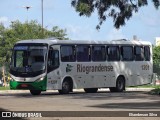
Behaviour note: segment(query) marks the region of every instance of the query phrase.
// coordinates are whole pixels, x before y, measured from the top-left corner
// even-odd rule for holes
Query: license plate
[[[28,85],[26,84],[21,84],[21,87],[28,87]]]

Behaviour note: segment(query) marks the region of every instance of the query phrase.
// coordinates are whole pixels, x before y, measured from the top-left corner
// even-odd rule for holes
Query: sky
[[[126,25],[117,30],[117,29],[114,28],[113,24],[113,20],[109,17],[103,24],[100,30],[96,30],[96,26],[98,23],[98,16],[96,11],[95,11],[90,18],[84,16],[80,17],[73,7],[71,5],[71,0],[43,0],[44,2],[43,7],[44,5],[44,11],[43,9],[44,16],[43,21],[44,19],[44,28],[46,28],[50,30],[53,26],[57,26],[62,29],[66,29],[67,31],[67,37],[73,40],[107,40],[109,41],[115,39],[129,39],[129,40],[133,39],[134,34],[135,35],[139,38],[138,39],[152,42],[153,44],[155,43],[155,39],[156,37],[160,37],[160,9],[156,10],[153,5],[153,3],[149,2],[149,5],[140,9],[138,13],[133,14],[132,18],[128,21],[126,21]],[[41,24],[42,17],[41,16],[41,0],[0,0],[0,23],[3,23],[8,28],[12,21],[18,20],[21,22],[25,22],[26,20],[30,21],[31,20],[36,20]],[[24,7],[25,6],[31,6],[31,8],[27,11]]]

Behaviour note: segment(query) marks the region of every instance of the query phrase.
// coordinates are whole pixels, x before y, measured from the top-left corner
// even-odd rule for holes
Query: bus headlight
[[[11,76],[9,81],[15,81]]]
[[[42,77],[41,77],[35,81],[40,81],[44,80],[45,76],[44,76]]]
[[[41,76],[40,81],[44,79],[44,77],[42,77]]]

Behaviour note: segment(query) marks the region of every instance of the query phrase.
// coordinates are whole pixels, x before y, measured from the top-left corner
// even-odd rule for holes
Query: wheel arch
[[[125,75],[121,74],[117,76],[117,80],[119,77],[122,77],[125,81],[126,79]]]

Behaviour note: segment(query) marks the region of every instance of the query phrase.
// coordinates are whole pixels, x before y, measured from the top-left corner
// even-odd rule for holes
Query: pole
[[[41,0],[41,6],[42,12],[41,10],[42,14],[42,37],[44,35],[43,26],[43,0]]]

